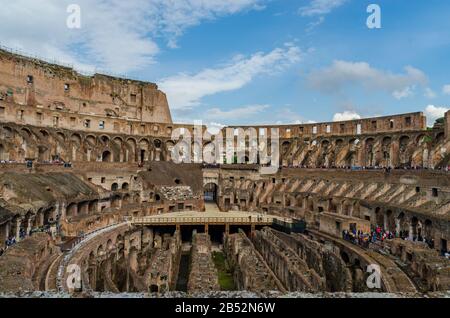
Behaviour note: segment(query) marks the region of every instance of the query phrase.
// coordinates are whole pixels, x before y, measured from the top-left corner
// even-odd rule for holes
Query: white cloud
[[[320,26],[325,21],[325,17],[324,16],[320,16],[317,20],[312,22],[308,23],[307,27],[305,31],[308,33],[313,31],[316,27]]]
[[[349,0],[311,0],[311,2],[306,6],[300,8],[299,11],[300,15],[305,16],[309,16],[324,15],[329,13],[336,8],[340,7],[341,6],[347,2]]]
[[[435,120],[439,118],[444,117],[445,114],[449,109],[445,107],[441,107],[432,105],[428,105],[425,109],[424,113],[427,118],[427,122],[429,126],[432,126],[434,124]]]
[[[251,82],[254,77],[263,74],[273,74],[283,70],[287,67],[301,60],[302,52],[297,46],[287,45],[282,48],[277,48],[266,54],[259,52],[247,58],[245,58],[241,55],[232,59],[231,63],[215,68],[207,68],[196,74],[189,74],[181,73],[177,75],[161,79],[158,83],[159,87],[167,94],[172,109],[191,108],[199,105],[202,97],[213,95],[217,93],[235,90],[239,89]]]
[[[260,10],[264,0],[210,0],[206,1],[192,0],[177,1],[173,0],[135,0],[131,1],[115,0],[77,0],[76,2],[81,8],[81,29],[67,29],[66,20],[69,15],[66,10],[73,0],[50,0],[44,1],[22,0],[4,2],[0,11],[0,38],[3,45],[24,50],[26,52],[65,63],[69,63],[82,70],[91,71],[96,67],[119,73],[129,72],[153,63],[160,50],[156,40],[161,39],[165,40],[170,48],[177,47],[176,40],[187,28],[197,25],[206,20],[210,20],[248,10]]]
[[[414,95],[414,92],[415,86],[408,86],[403,89],[394,91],[392,94],[395,98],[399,100],[405,98],[409,97]]]
[[[398,99],[412,95],[415,85],[425,86],[428,82],[428,78],[422,71],[410,66],[406,66],[404,74],[397,74],[387,71],[375,69],[366,62],[352,62],[337,60],[330,66],[313,72],[309,74],[308,79],[309,84],[314,88],[328,94],[341,94],[345,88],[350,86],[361,85],[368,90],[382,90],[391,94]]]
[[[442,91],[444,95],[450,95],[450,84],[446,84],[448,85],[444,85],[442,89]]]
[[[333,119],[334,122],[340,121],[344,121],[351,120],[361,119],[361,116],[357,113],[353,111],[345,111],[343,112],[334,114]]]
[[[425,87],[425,91],[424,96],[430,99],[436,98],[437,95],[436,94],[431,88],[427,87],[426,89]]]
[[[267,105],[248,105],[236,109],[226,110],[222,110],[219,108],[213,108],[208,110],[204,112],[203,117],[209,120],[228,120],[226,121],[232,120],[250,118],[257,115],[266,110],[271,106]]]
[[[214,122],[210,122],[205,124],[207,127],[208,132],[213,135],[218,133],[222,128],[226,127],[227,126],[220,123]]]

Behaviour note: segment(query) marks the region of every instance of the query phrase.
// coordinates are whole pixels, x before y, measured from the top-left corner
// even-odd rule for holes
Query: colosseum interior
[[[211,164],[200,162],[176,164],[171,157],[177,141],[172,138],[173,130],[194,133],[194,125],[173,123],[166,96],[155,84],[101,75],[84,76],[69,68],[0,51],[0,293],[11,295],[35,291],[76,295],[122,294],[126,293],[149,294],[222,295],[243,292],[259,295],[314,294],[318,295],[372,293],[409,296],[440,295],[450,291],[450,261],[445,257],[450,249],[450,177],[448,170],[450,155],[450,111],[430,129],[422,112],[348,121],[298,125],[253,126],[255,132],[270,139],[272,128],[279,130],[279,168],[269,174],[260,172],[265,165],[258,160],[254,162]]]

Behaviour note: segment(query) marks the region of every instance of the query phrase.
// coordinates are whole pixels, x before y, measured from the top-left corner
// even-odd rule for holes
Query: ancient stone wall
[[[438,250],[447,248],[440,245],[447,244],[450,237],[448,226],[449,218],[450,192],[448,176],[444,173],[437,174],[431,173],[416,174],[407,172],[390,174],[374,172],[335,172],[319,171],[294,173],[293,169],[288,173],[282,173],[272,176],[258,177],[257,172],[250,178],[240,176],[240,171],[226,171],[221,179],[218,203],[223,211],[233,210],[256,211],[288,217],[294,217],[306,220],[310,228],[319,228],[321,213],[333,213],[338,216],[358,218],[366,231],[368,220],[373,227],[379,225],[392,232],[407,232],[411,239],[420,237],[434,242],[434,248]]]
[[[28,124],[51,124],[54,116],[46,116],[50,110],[53,114],[62,113],[84,114],[86,118],[98,116],[134,119],[146,122],[172,123],[172,121],[165,94],[159,91],[156,84],[117,78],[98,74],[91,76],[83,76],[72,69],[16,55],[0,50],[0,99],[21,105],[25,108],[29,105],[35,109],[35,114],[26,119]],[[80,123],[70,123],[75,125],[79,124],[85,125],[85,121]],[[41,116],[37,116],[40,111]]]
[[[429,249],[425,244],[421,245],[415,244],[414,242],[397,239],[386,243],[390,252],[394,255],[398,256],[407,266],[407,270],[414,276],[418,286],[424,291],[444,291],[450,289],[450,261],[443,258],[435,251]]]
[[[255,247],[286,288],[288,291],[310,291],[308,292],[323,290],[325,287],[325,279],[319,276],[314,269],[310,269],[304,260],[299,257],[289,246],[272,233],[270,229],[267,228],[260,231],[256,231],[252,237],[252,241]]]
[[[30,291],[42,289],[44,280],[46,275],[46,271],[49,267],[52,261],[60,255],[60,251],[45,233],[37,233],[36,234],[20,242],[16,245],[7,249],[5,254],[0,257],[0,292],[9,292]]]
[[[250,241],[242,231],[240,233],[228,235],[225,238],[224,246],[226,257],[234,271],[234,280],[239,290],[259,291],[268,290],[284,290],[283,286],[276,277],[262,258],[255,249]]]
[[[272,128],[278,128],[280,137],[283,138],[291,138],[295,136],[304,137],[332,136],[359,135],[369,133],[375,134],[378,133],[389,133],[401,131],[407,131],[422,130],[426,129],[426,117],[420,112],[397,115],[378,117],[336,122],[329,122],[308,124],[290,125],[270,125],[250,126],[242,127],[246,129],[253,128],[257,134],[264,135],[270,137]],[[236,126],[231,126],[228,128],[240,128]]]
[[[190,266],[190,270],[188,282],[188,292],[194,292],[207,291],[220,290],[217,270],[213,262],[211,252],[211,243],[209,235],[204,233],[195,233],[193,236],[192,242]]]

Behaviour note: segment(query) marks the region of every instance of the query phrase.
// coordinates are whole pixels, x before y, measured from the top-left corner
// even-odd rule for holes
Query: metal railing
[[[273,218],[264,216],[264,217],[253,216],[251,217],[135,217],[131,219],[131,224],[141,224],[145,225],[158,224],[224,224],[273,224]]]

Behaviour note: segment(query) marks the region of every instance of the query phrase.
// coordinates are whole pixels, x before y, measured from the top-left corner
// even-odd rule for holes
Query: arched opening
[[[120,196],[116,195],[112,198],[111,203],[111,207],[116,208],[120,207],[120,202],[121,200]]]
[[[1,143],[0,145],[0,160],[7,160],[7,158],[5,158],[5,149],[3,145]]]
[[[113,183],[111,186],[111,191],[117,191],[118,189],[118,184],[117,183]]]
[[[395,230],[395,222],[392,210],[387,210],[386,213],[386,230],[391,231],[389,232],[394,232]]]
[[[123,205],[126,205],[130,203],[131,196],[128,194],[126,194],[122,199]]]
[[[129,183],[126,182],[122,184],[122,190],[129,190]]]
[[[150,293],[158,293],[159,289],[159,287],[157,285],[153,284],[150,286]]]
[[[48,148],[45,146],[40,145],[39,147],[38,145],[38,161],[41,162],[49,161],[49,157]]]
[[[66,211],[66,216],[70,218],[71,217],[73,217],[77,215],[78,208],[76,203],[72,203],[68,205]]]
[[[378,226],[382,227],[384,224],[384,217],[380,207],[377,207],[375,210],[375,225]]]
[[[89,202],[89,214],[95,214],[97,211],[98,204],[98,200],[94,200]]]
[[[111,162],[111,152],[109,151],[104,151],[102,155],[102,162]]]
[[[424,224],[424,228],[423,233],[424,238],[431,248],[434,248],[433,233],[433,228],[432,221],[428,219],[426,219]]]
[[[209,183],[204,186],[204,201],[207,202],[217,202],[217,185],[214,183]]]
[[[50,208],[46,210],[45,209],[44,216],[44,225],[47,225],[54,221],[54,214],[55,210],[54,208]]]
[[[342,251],[340,254],[343,261],[347,264],[349,264],[350,260],[350,259],[347,253]]]
[[[411,223],[412,235],[413,240],[416,240],[420,234],[418,225],[419,221],[416,217],[414,217],[411,219]]]

